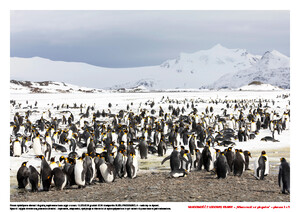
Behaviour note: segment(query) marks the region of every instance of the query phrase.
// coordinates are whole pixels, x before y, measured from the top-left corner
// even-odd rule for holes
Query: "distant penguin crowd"
[[[249,160],[252,156],[249,151],[235,148],[237,143],[255,139],[261,130],[269,131],[269,135],[260,140],[267,142],[281,142],[276,137],[284,131],[289,129],[290,117],[290,110],[288,105],[282,112],[278,112],[274,100],[262,99],[242,100],[200,99],[188,99],[178,100],[163,96],[159,101],[149,100],[136,105],[129,103],[122,109],[117,109],[110,102],[106,108],[98,108],[94,105],[74,104],[47,105],[47,108],[39,106],[39,102],[29,103],[19,103],[14,100],[10,102],[12,111],[17,111],[11,116],[10,151],[10,157],[30,156],[34,160],[39,160],[40,166],[28,166],[29,161],[23,161],[17,173],[18,188],[23,190],[26,186],[30,186],[32,191],[49,191],[52,187],[61,190],[74,186],[83,188],[96,182],[105,183],[113,183],[116,178],[128,178],[133,179],[138,176],[139,166],[138,160],[150,160],[149,155],[162,157],[161,164],[169,161],[171,171],[169,177],[174,178],[187,176],[189,172],[205,170],[214,174],[219,178],[225,178],[230,174],[241,177],[244,171],[249,170]],[[289,180],[290,167],[285,158],[281,158],[278,176],[278,183],[283,193],[290,193]],[[259,180],[263,180],[269,173],[269,160],[264,150],[254,164],[254,177]],[[221,110],[216,110],[214,105],[222,105]],[[201,112],[198,105],[207,105]],[[167,150],[171,149],[171,154],[167,156]]]

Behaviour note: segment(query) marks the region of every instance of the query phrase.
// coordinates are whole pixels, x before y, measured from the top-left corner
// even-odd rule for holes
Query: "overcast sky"
[[[242,48],[247,49],[249,53],[262,55],[266,51],[275,49],[290,57],[290,11],[200,11],[128,11],[113,11],[11,11],[11,57],[32,57],[37,56],[55,60],[83,62],[104,67],[129,67],[158,65],[166,60],[178,57],[180,52],[190,53],[209,48],[219,43],[228,48]]]

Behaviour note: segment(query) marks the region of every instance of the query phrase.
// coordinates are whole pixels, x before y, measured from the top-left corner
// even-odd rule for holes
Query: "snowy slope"
[[[37,57],[31,58],[11,58],[11,79],[18,80],[41,81],[53,81],[64,82],[81,86],[95,88],[113,89],[130,88],[142,86],[148,89],[173,89],[175,88],[186,89],[206,87],[212,88],[229,87],[240,87],[254,80],[240,80],[240,85],[235,81],[230,81],[234,73],[243,73],[244,78],[250,78],[258,80],[274,85],[279,85],[283,82],[289,88],[289,77],[286,81],[282,81],[283,76],[289,75],[289,58],[277,52],[273,51],[268,56],[267,52],[263,57],[250,54],[244,49],[228,49],[219,44],[208,50],[202,50],[192,54],[183,53],[176,59],[166,61],[160,65],[155,66],[128,68],[105,68],[77,62],[50,61],[52,60]],[[211,84],[225,74],[227,84],[220,80],[213,84]],[[282,58],[282,60],[277,61],[278,58]],[[262,69],[265,72],[261,73]]]
[[[237,89],[237,90],[242,91],[277,91],[284,90],[280,88],[272,85],[268,84],[261,83],[261,84],[250,83],[250,84],[243,86]]]
[[[240,87],[249,83],[253,81],[258,81],[270,84],[284,88],[290,88],[290,59],[286,56],[282,54],[277,51],[273,50],[273,51],[265,53],[259,61],[251,67],[247,69],[239,71],[235,73],[229,74],[224,75],[221,77],[211,85],[208,87],[215,88],[235,88]]]
[[[199,87],[206,84],[213,81],[219,77],[225,74],[230,73],[248,68],[255,64],[260,58],[260,56],[256,56],[248,53],[245,49],[230,49],[226,48],[219,44],[207,50],[202,50],[192,54],[182,53],[180,54],[179,58],[172,60],[167,61],[160,66],[178,75],[189,77],[189,84],[192,84],[194,88],[198,86]]]
[[[16,93],[22,93],[26,94],[31,93],[93,93],[102,92],[102,90],[82,87],[77,86],[60,82],[50,82],[52,81],[37,82],[21,81],[11,80],[10,85],[10,92],[11,94]]]

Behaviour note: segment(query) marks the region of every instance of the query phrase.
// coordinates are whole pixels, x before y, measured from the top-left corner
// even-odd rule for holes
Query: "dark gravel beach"
[[[35,193],[18,189],[16,192],[11,192],[10,198],[11,202],[290,202],[290,195],[281,194],[277,182],[277,175],[269,175],[263,180],[256,180],[253,176],[253,171],[247,171],[240,177],[229,176],[225,179],[217,179],[216,175],[203,171],[198,172],[191,172],[187,177],[181,178],[167,178],[168,172],[154,172],[140,173],[136,179],[118,179],[114,182],[109,184],[105,183],[97,183],[78,190],[77,186],[59,191],[53,188],[48,192],[39,192]]]

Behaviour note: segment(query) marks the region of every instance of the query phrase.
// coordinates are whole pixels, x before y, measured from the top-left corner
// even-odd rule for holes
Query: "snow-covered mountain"
[[[180,54],[179,58],[167,61],[162,64],[161,67],[170,70],[175,74],[189,76],[189,84],[192,83],[193,87],[206,84],[208,82],[212,82],[222,75],[236,71],[243,70],[250,67],[255,64],[262,57],[250,54],[244,49],[230,49],[226,48],[219,44],[210,49],[206,50],[202,50],[192,54],[182,53]]]
[[[263,82],[269,83],[275,85],[281,85],[282,81],[282,77],[289,73],[289,58],[279,53],[274,51],[267,53],[262,57],[248,53],[245,49],[228,49],[219,44],[207,50],[203,50],[193,53],[181,53],[179,57],[175,59],[165,61],[161,65],[144,67],[126,68],[105,68],[77,62],[51,61],[52,60],[37,57],[31,58],[23,58],[11,57],[11,79],[19,80],[40,81],[53,81],[64,82],[81,86],[106,89],[114,89],[144,87],[151,90],[156,89],[168,89],[181,88],[179,89],[202,88],[239,87],[247,84],[252,81],[262,79]],[[249,73],[243,78],[252,78],[249,81],[245,79],[241,85],[235,85],[236,81],[231,81],[233,73]],[[218,79],[224,75],[230,82],[224,85],[223,79],[213,83]],[[286,87],[289,87],[289,74],[286,83]]]
[[[221,77],[211,85],[208,87],[213,88],[237,88],[247,84],[253,81],[258,81],[276,86],[283,88],[290,88],[290,59],[286,56],[282,54],[275,50],[271,51],[272,52],[267,51],[257,63],[247,69],[238,71],[237,72],[224,75]]]
[[[97,89],[81,87],[74,85],[68,84],[61,82],[55,82],[49,81],[37,82],[23,81],[11,80],[10,83],[10,93],[26,93],[24,94],[33,93],[98,93],[103,91],[99,89]]]
[[[278,91],[283,90],[283,89],[276,86],[275,86],[268,84],[262,83],[258,81],[254,81],[252,82],[247,85],[245,85],[236,89],[236,90],[243,91],[276,91],[274,90]]]

